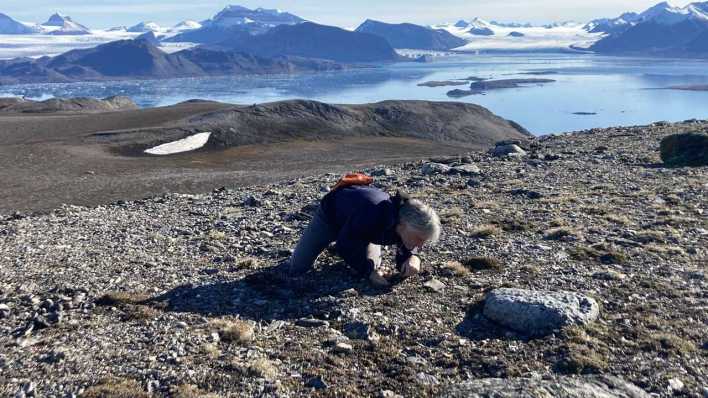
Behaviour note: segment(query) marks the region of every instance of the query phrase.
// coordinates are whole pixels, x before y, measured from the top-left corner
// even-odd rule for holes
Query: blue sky
[[[261,7],[282,9],[296,14],[306,19],[321,23],[346,27],[355,27],[368,17],[389,22],[407,22],[430,24],[471,18],[478,16],[486,19],[538,23],[571,20],[582,22],[601,17],[616,16],[625,11],[641,11],[655,4],[658,0],[443,0],[344,0],[332,1],[316,0],[280,1],[276,0],[242,1],[195,0],[180,1],[172,0],[1,0],[0,11],[22,21],[43,22],[51,13],[58,12],[72,16],[75,20],[94,28],[102,28],[123,25],[131,25],[145,20],[154,21],[162,25],[169,26],[186,19],[200,20],[207,19],[229,4],[239,4],[252,8]],[[691,1],[672,1],[671,4],[682,6]]]

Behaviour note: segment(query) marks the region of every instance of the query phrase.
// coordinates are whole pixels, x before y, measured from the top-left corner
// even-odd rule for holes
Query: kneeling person
[[[392,197],[379,189],[364,185],[355,185],[336,189],[326,195],[321,201],[320,205],[288,261],[289,274],[294,277],[310,270],[319,254],[332,242],[336,242],[336,250],[349,266],[378,286],[388,286],[389,282],[379,269],[381,262],[381,245],[397,245],[396,266],[402,278],[407,278],[421,272],[421,260],[416,254],[425,243],[438,241],[441,229],[439,218],[432,208],[415,199],[410,199],[407,195],[399,193]]]

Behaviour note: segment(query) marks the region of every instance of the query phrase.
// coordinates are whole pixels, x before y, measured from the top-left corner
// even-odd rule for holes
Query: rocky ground
[[[627,396],[708,396],[708,282],[705,277],[708,257],[708,168],[663,168],[658,153],[660,138],[678,131],[706,130],[708,122],[695,122],[597,130],[535,139],[527,147],[529,156],[497,157],[479,153],[435,160],[448,166],[468,165],[451,174],[445,166],[416,162],[376,168],[376,184],[389,191],[404,190],[434,205],[445,224],[442,240],[424,253],[425,273],[385,291],[376,290],[354,277],[332,251],[323,254],[314,273],[290,286],[274,284],[267,270],[288,255],[316,202],[338,178],[333,174],[197,195],[170,195],[91,208],[66,206],[43,215],[8,215],[0,217],[0,396],[88,397],[313,396]],[[508,328],[485,317],[485,296],[492,290],[511,287],[540,291],[571,291],[596,300],[599,318],[590,324],[557,329],[538,337]]]

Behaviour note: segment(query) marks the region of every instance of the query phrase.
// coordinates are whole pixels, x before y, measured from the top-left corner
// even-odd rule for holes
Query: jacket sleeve
[[[407,261],[411,256],[415,254],[413,251],[409,250],[402,243],[397,246],[396,256],[395,257],[396,269],[400,272],[402,269],[403,263]]]
[[[367,251],[369,242],[349,237],[343,237],[340,233],[340,238],[337,240],[336,247],[339,254],[344,260],[348,266],[352,267],[359,274],[364,277],[369,276],[374,270],[375,266],[373,261],[367,257]]]

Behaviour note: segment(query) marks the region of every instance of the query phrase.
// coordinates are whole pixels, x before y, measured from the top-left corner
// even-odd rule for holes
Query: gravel
[[[321,255],[313,272],[291,283],[281,283],[269,270],[288,256],[323,192],[319,188],[335,184],[340,175],[325,174],[236,189],[225,188],[198,195],[173,194],[88,208],[66,205],[44,214],[0,214],[0,396],[68,397],[99,391],[126,391],[127,396],[177,397],[177,391],[224,396],[440,396],[479,387],[499,396],[513,386],[537,387],[553,396],[564,386],[586,393],[602,390],[612,376],[615,396],[673,396],[702,397],[708,383],[705,329],[708,322],[708,282],[705,277],[708,241],[708,168],[664,168],[659,157],[659,144],[665,135],[706,129],[706,122],[683,123],[601,129],[537,138],[525,144],[525,157],[494,157],[486,153],[466,153],[446,160],[445,167],[473,164],[480,169],[472,184],[469,176],[449,173],[424,175],[421,170],[426,161],[381,166],[375,184],[388,191],[404,190],[434,205],[445,225],[440,243],[423,251],[423,273],[388,290],[377,290],[351,272],[330,249]],[[601,310],[595,322],[564,327],[537,337],[485,317],[485,299],[491,291],[511,288],[539,292],[567,291],[594,298]],[[217,322],[236,324],[243,321],[254,328],[252,340],[241,342],[220,338]],[[439,292],[423,285],[434,278],[446,286]],[[393,268],[393,251],[387,250],[384,265]]]

